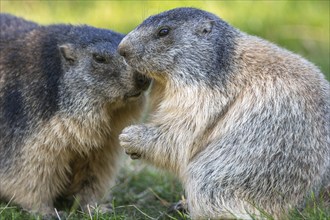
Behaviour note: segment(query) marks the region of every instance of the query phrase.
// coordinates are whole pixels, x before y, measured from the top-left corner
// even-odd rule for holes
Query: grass
[[[320,67],[325,76],[330,80],[329,47],[330,32],[329,15],[330,1],[189,1],[57,1],[17,1],[0,0],[0,11],[14,14],[44,24],[58,23],[87,24],[99,27],[112,29],[126,34],[150,15],[176,7],[189,6],[197,7],[214,13],[243,31],[264,38],[303,56]],[[122,168],[116,185],[113,189],[113,199],[114,213],[110,215],[102,215],[98,213],[94,215],[85,214],[75,211],[69,215],[69,219],[88,219],[99,220],[108,219],[112,220],[123,219],[190,219],[187,215],[180,213],[167,213],[170,206],[182,198],[183,190],[179,182],[170,174],[156,170],[138,161],[131,161],[127,158],[124,168]],[[312,202],[302,211],[294,210],[290,215],[290,219],[330,219],[330,208],[325,204],[318,204]],[[0,208],[0,220],[18,220],[41,219],[23,211],[11,203],[1,203]]]
[[[73,220],[87,219],[100,220],[111,219],[109,220],[132,219],[189,219],[188,216],[182,213],[169,213],[169,209],[173,204],[177,202],[182,198],[183,192],[181,185],[173,176],[165,172],[161,172],[138,161],[132,161],[128,158],[125,162],[125,168],[122,168],[119,174],[117,183],[113,188],[113,199],[112,204],[114,208],[114,212],[111,214],[102,214],[97,212],[93,214],[83,213],[74,208],[72,213],[69,214],[68,219]],[[32,220],[41,218],[37,216],[30,215],[13,204],[4,203],[0,205],[0,220],[19,220],[23,219]],[[67,213],[69,213],[71,209],[66,209]]]
[[[112,214],[102,214],[96,211],[94,214],[88,213],[83,213],[75,208],[66,210],[68,220],[114,220],[139,219],[154,220],[159,219],[190,220],[189,215],[178,212],[169,212],[170,207],[181,199],[183,195],[183,190],[180,184],[176,178],[169,174],[158,170],[144,164],[139,161],[133,161],[126,159],[123,167],[119,175],[117,184],[113,188],[113,204],[114,210]],[[322,202],[317,203],[312,197],[303,210],[292,210],[288,219],[293,220],[325,220],[330,218],[330,205]],[[0,220],[41,220],[42,217],[31,215],[12,204],[4,203],[0,205]],[[264,219],[273,220],[274,218],[266,213],[263,214]],[[55,219],[64,219],[62,218]]]

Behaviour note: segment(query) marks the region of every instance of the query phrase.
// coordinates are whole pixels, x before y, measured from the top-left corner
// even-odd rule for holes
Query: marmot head
[[[123,59],[117,52],[117,47],[123,35],[107,30],[98,29],[86,26],[74,27],[69,33],[69,37],[67,41],[58,45],[58,50],[60,54],[63,74],[63,80],[64,88],[60,96],[65,107],[72,108],[75,112],[77,107],[87,110],[91,107],[106,104],[111,107],[115,108],[123,104],[128,101],[134,100],[140,97],[143,91],[149,87],[150,80],[128,66]]]
[[[235,37],[240,33],[230,26],[224,21],[212,14],[198,9],[190,8],[177,8],[148,18],[144,22],[131,32],[123,39],[118,48],[119,53],[124,57],[128,64],[138,71],[154,78],[160,81],[166,81],[170,79],[177,81],[191,82],[194,81],[214,81],[213,76],[217,75],[221,72],[226,72],[232,63],[232,54],[234,53]],[[214,76],[218,80],[219,76]]]

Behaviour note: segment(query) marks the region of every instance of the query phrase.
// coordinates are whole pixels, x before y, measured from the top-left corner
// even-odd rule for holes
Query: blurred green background
[[[17,1],[0,0],[0,11],[10,13],[44,24],[59,23],[88,24],[93,26],[112,29],[126,34],[150,15],[154,14],[177,7],[190,6],[200,8],[212,12],[216,14],[234,26],[245,32],[259,36],[297,53],[316,64],[330,81],[329,46],[329,14],[330,0],[318,1],[306,1],[300,0],[282,1],[278,0],[270,1],[172,1],[88,1],[84,0],[66,1],[57,0],[49,1]]]

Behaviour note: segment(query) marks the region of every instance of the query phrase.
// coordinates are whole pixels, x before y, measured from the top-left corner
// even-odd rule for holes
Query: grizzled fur
[[[1,14],[0,65],[0,197],[18,203],[25,209],[46,214],[54,213],[53,204],[57,197],[73,196],[79,200],[82,208],[89,204],[94,205],[107,197],[108,191],[115,177],[118,160],[121,152],[118,141],[119,132],[139,116],[144,100],[142,93],[148,86],[148,80],[130,69],[116,50],[123,35],[111,31],[85,26],[59,25],[42,26],[7,14]]]
[[[242,33],[214,15],[207,12],[191,8],[179,8],[150,17],[124,38],[119,46],[119,52],[133,68],[154,79],[151,97],[154,107],[149,123],[126,127],[120,136],[121,144],[132,158],[140,158],[162,168],[170,170],[178,175],[184,185],[189,210],[192,218],[230,218],[234,216],[241,218],[250,218],[249,212],[258,214],[258,207],[280,219],[290,208],[303,206],[305,198],[313,192],[317,193],[329,183],[330,161],[330,87],[321,72],[312,64],[301,57],[259,38]]]

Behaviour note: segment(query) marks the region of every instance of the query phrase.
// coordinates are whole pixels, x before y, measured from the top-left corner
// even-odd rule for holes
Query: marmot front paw
[[[147,128],[143,125],[134,125],[132,126],[126,127],[119,136],[120,144],[125,150],[125,153],[129,155],[132,159],[140,159],[142,155],[140,148],[142,145],[140,144],[141,138],[145,132]]]

